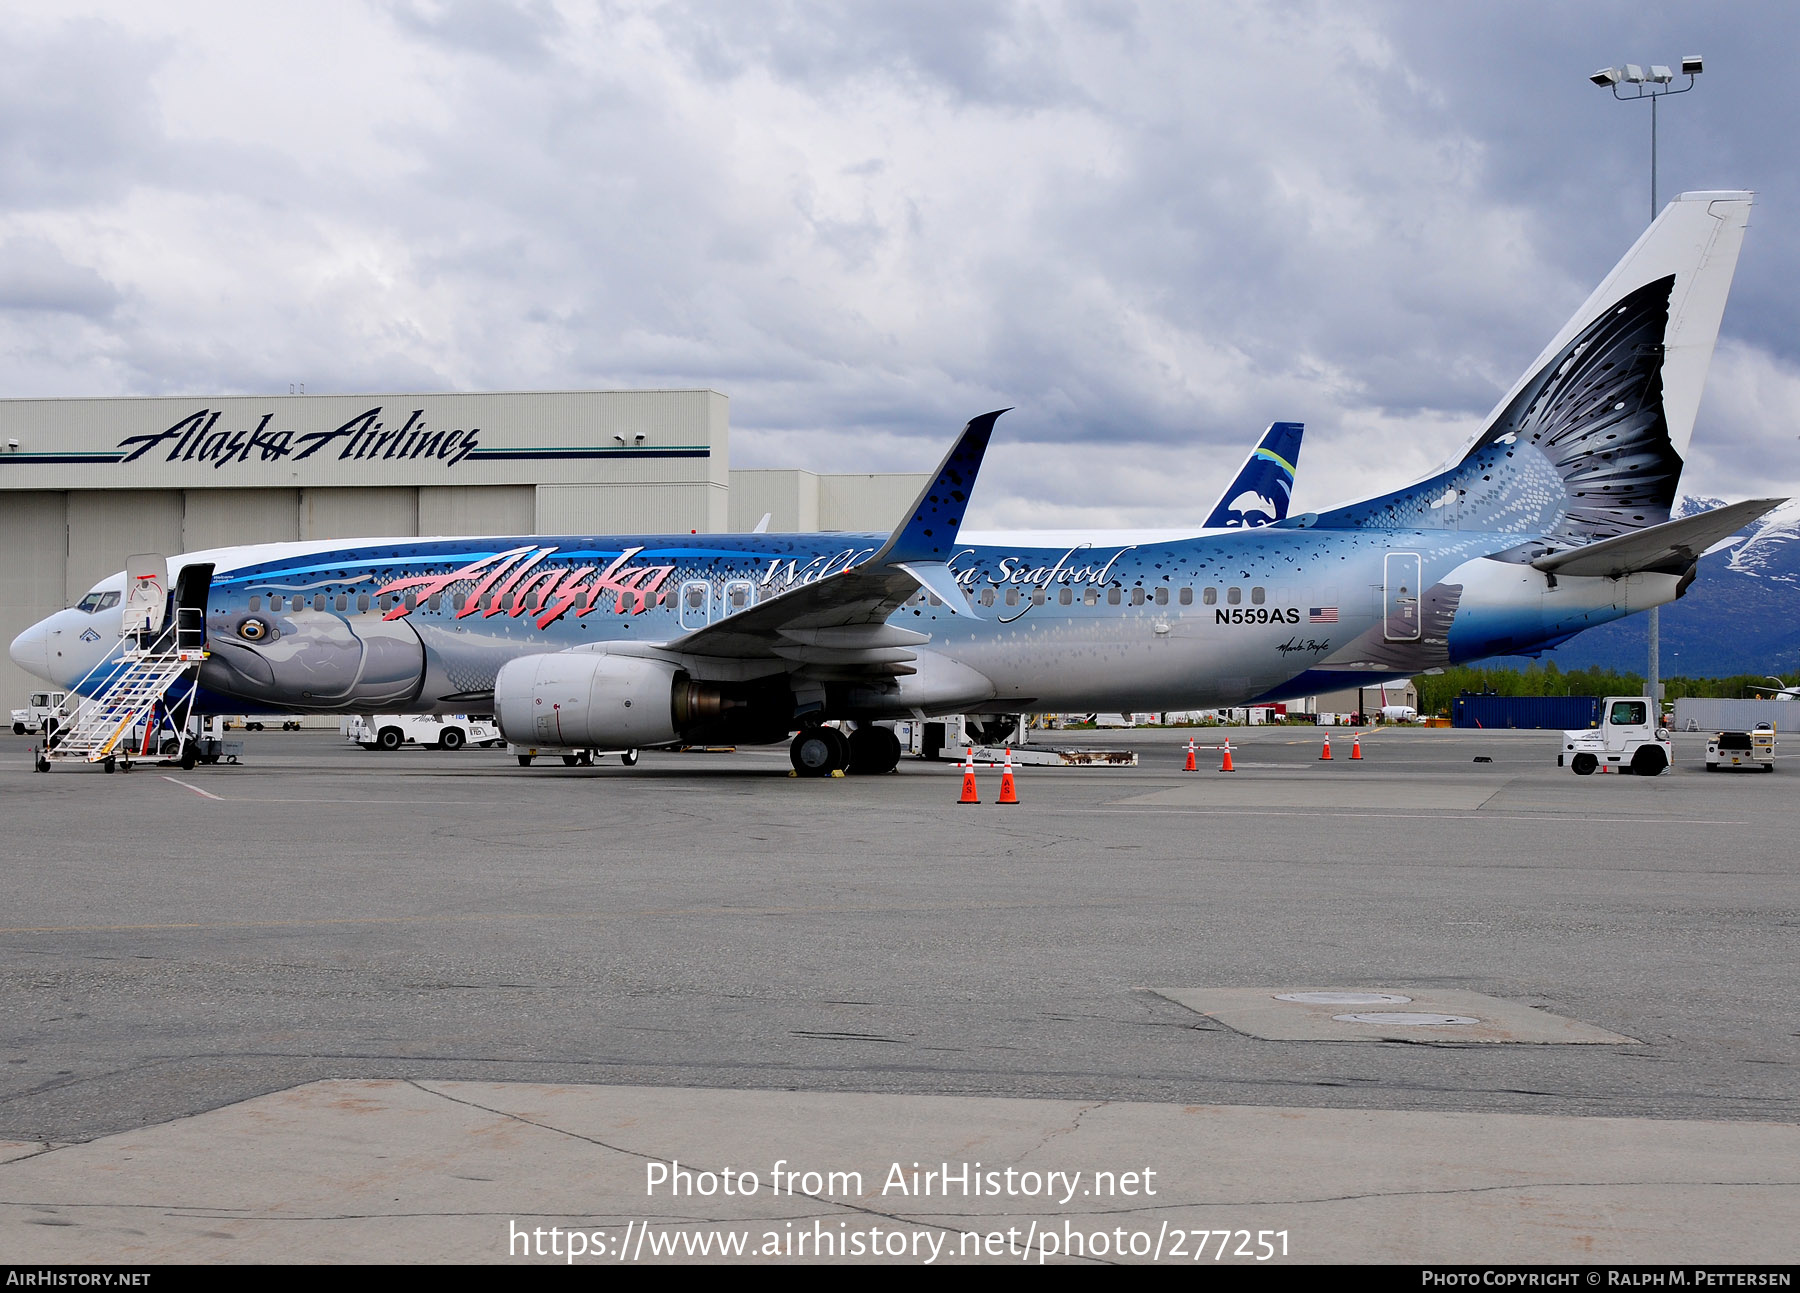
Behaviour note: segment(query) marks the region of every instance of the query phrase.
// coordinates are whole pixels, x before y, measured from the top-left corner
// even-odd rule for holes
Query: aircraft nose
[[[19,667],[39,678],[50,680],[48,619],[33,625],[14,638],[10,646],[10,656]]]

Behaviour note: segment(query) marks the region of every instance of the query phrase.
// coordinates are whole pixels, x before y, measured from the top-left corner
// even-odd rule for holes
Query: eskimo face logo
[[[615,612],[636,615],[664,604],[669,593],[663,585],[676,568],[673,564],[636,567],[627,564],[645,549],[641,546],[627,549],[605,567],[541,565],[558,550],[554,547],[523,547],[479,559],[450,572],[391,581],[377,589],[378,594],[399,598],[383,617],[385,621],[408,617],[419,603],[464,580],[477,581],[454,618],[461,619],[479,613],[485,618],[503,613],[515,619],[530,610],[540,631],[572,611],[579,618],[595,612],[604,593],[616,593]]]

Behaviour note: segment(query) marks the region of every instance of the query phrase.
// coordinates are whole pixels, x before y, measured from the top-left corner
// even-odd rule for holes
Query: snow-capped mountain
[[[1800,582],[1800,527],[1800,499],[1793,499],[1771,512],[1753,527],[1749,539],[1733,550],[1729,564],[1733,572],[1790,583]]]

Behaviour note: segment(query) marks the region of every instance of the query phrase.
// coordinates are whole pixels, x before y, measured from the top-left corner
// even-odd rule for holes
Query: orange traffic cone
[[[1349,757],[1352,760],[1361,760],[1360,747],[1360,735],[1353,735],[1353,744],[1351,753]]]
[[[1194,740],[1190,739],[1187,748],[1187,755],[1183,770],[1189,772],[1197,771],[1196,746]]]
[[[978,795],[971,747],[967,755],[967,760],[962,766],[965,772],[959,804],[977,804],[981,802]]]
[[[1002,805],[1009,804],[1015,805],[1020,802],[1017,796],[1012,763],[1009,748],[1005,753],[1005,761],[1003,767],[1000,794],[995,803]]]
[[[1324,739],[1323,751],[1320,757],[1320,761],[1330,761],[1332,757],[1330,746],[1329,734],[1327,734]]]
[[[1223,747],[1223,757],[1220,772],[1231,772],[1235,771],[1232,758],[1231,748],[1228,739]]]

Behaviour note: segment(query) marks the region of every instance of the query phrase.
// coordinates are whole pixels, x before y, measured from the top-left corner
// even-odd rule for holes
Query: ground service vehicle
[[[12,727],[14,735],[36,734],[42,730],[47,720],[60,714],[67,693],[62,691],[31,693],[27,707],[12,710]]]
[[[1771,725],[1763,724],[1751,731],[1726,731],[1717,733],[1709,739],[1705,761],[1708,772],[1736,769],[1772,772],[1774,768],[1775,731]]]
[[[391,751],[413,744],[457,751],[470,743],[493,747],[501,743],[501,735],[491,719],[457,715],[358,714],[347,717],[340,727],[346,738],[368,749]]]
[[[1599,728],[1565,730],[1557,766],[1570,768],[1576,775],[1589,775],[1597,771],[1627,772],[1644,776],[1657,776],[1672,767],[1672,745],[1668,729],[1660,725],[1660,713],[1650,697],[1607,697],[1603,703]]]

